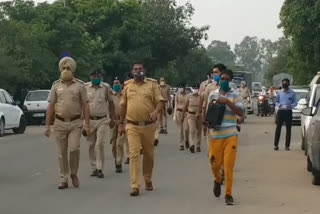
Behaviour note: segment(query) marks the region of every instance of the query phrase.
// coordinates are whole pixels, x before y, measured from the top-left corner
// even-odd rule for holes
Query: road
[[[0,214],[66,214],[108,213],[112,214],[135,213],[169,214],[214,213],[235,213],[239,214],[258,213],[288,213],[293,214],[310,213],[314,214],[319,213],[320,187],[313,186],[311,182],[312,176],[306,171],[306,161],[303,153],[300,149],[300,126],[293,127],[292,151],[284,151],[283,138],[278,152],[273,151],[273,141],[274,129],[273,118],[259,118],[255,116],[250,116],[246,124],[242,125],[242,131],[239,138],[239,150],[235,169],[233,194],[236,204],[232,207],[226,207],[223,198],[216,199],[212,194],[213,181],[208,160],[206,156],[207,146],[204,142],[201,153],[192,154],[188,151],[178,151],[176,130],[172,123],[169,124],[169,135],[161,135],[160,144],[156,149],[156,159],[153,182],[155,187],[154,192],[147,192],[142,189],[140,197],[133,198],[129,196],[129,183],[128,166],[124,166],[124,174],[115,174],[110,145],[106,145],[106,166],[104,179],[91,178],[88,157],[88,146],[83,138],[81,145],[81,158],[79,176],[81,184],[79,189],[70,188],[62,191],[57,189],[58,174],[54,139],[47,140],[42,134],[43,127],[29,126],[25,135],[16,135],[8,134],[0,139]]]

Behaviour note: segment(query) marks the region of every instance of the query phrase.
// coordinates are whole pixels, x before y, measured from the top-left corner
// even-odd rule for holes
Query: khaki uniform
[[[154,123],[147,125],[142,124],[138,125],[131,124],[130,121],[143,123],[149,121],[150,114],[155,110],[157,105],[161,101],[165,101],[161,94],[157,81],[152,79],[146,78],[141,84],[137,84],[134,80],[128,80],[125,84],[121,106],[126,106],[127,110],[126,118],[127,120],[126,130],[129,144],[130,172],[130,180],[132,188],[140,188],[140,149],[142,146],[143,156],[143,172],[144,178],[147,183],[151,182],[154,162],[154,137],[156,126]]]
[[[90,135],[87,136],[87,140],[89,144],[89,156],[91,165],[93,170],[102,170],[104,166],[104,146],[106,139],[106,135],[108,127],[110,121],[108,117],[109,113],[109,105],[112,105],[113,101],[109,93],[110,89],[107,85],[101,84],[96,88],[90,81],[86,85],[89,100],[90,112]]]
[[[247,98],[251,95],[250,94],[248,87],[242,88],[241,86],[240,88],[240,93],[243,103],[244,107],[245,117],[247,114],[247,110],[248,102]]]
[[[58,156],[59,166],[59,171],[61,179],[61,182],[68,183],[69,170],[70,168],[70,175],[77,175],[78,170],[79,166],[80,146],[81,131],[83,123],[81,117],[84,103],[85,105],[88,101],[87,92],[84,82],[77,79],[73,79],[70,83],[67,84],[60,80],[53,83],[50,94],[48,100],[49,103],[54,104],[55,119],[54,124],[54,129],[56,140],[56,144]]]
[[[114,102],[115,110],[115,117],[116,121],[115,122],[115,126],[112,130],[112,136],[111,140],[113,157],[114,157],[116,161],[116,165],[121,165],[125,157],[129,157],[129,150],[127,136],[126,134],[121,136],[118,135],[119,122],[120,118],[120,103],[123,96],[122,93],[118,93],[120,94],[114,94],[113,98]]]
[[[201,146],[201,127],[202,129],[201,122],[201,118],[199,113],[200,103],[200,95],[189,94],[186,98],[188,107],[187,109],[188,113],[187,118],[188,122],[189,132],[190,145],[191,145],[199,147]]]
[[[170,90],[170,86],[166,84],[165,86],[160,86],[160,89],[162,97],[165,99],[165,105],[164,109],[160,114],[160,128],[166,130],[167,130],[167,111],[168,107],[170,107],[169,105],[171,102]]]
[[[185,108],[187,93],[177,93],[175,97],[175,104],[176,102],[175,111],[176,123],[178,128],[179,134],[179,145],[182,146],[184,145],[187,140],[189,143],[188,123],[187,116],[186,118],[184,114],[183,116],[183,109]]]

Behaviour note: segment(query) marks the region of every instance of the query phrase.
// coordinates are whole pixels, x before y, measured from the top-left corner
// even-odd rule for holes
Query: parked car
[[[47,106],[48,108],[48,101],[47,101],[50,91],[51,90],[35,90],[33,91],[29,91],[25,99],[23,108],[26,119],[29,125],[30,123],[36,122],[40,124],[44,121],[45,121]]]
[[[313,179],[312,183],[315,185],[320,185],[320,131],[319,133],[320,125],[320,104],[318,101],[317,107],[314,113],[313,112],[313,107],[309,107],[303,110],[303,114],[307,116],[311,116],[312,118],[306,133],[306,143],[307,165],[307,170],[313,173]]]
[[[8,92],[2,89],[0,89],[0,112],[2,112],[0,119],[1,120],[0,125],[1,123],[4,128],[0,132],[2,132],[2,136],[5,129],[6,130],[12,129],[15,134],[22,134],[25,132],[26,128],[26,122],[25,117],[22,110],[18,107],[16,103]]]
[[[316,109],[317,103],[319,101],[320,97],[320,72],[318,72],[313,79],[309,85],[309,92],[307,95],[306,102],[307,100],[307,106],[310,108],[312,108],[312,114],[314,114]],[[306,115],[302,114],[301,117],[301,133],[302,138],[301,149],[304,150],[305,150],[305,154],[307,155],[307,151],[305,148],[307,147],[306,140],[306,134],[309,127],[310,122],[312,118],[312,116],[310,115]]]
[[[0,136],[1,138],[4,134],[5,124],[4,125],[5,119],[4,121],[4,116],[3,112],[0,112]]]

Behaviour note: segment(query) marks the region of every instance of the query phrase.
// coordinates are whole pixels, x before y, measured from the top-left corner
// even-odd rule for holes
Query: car
[[[48,108],[48,101],[47,101],[50,91],[51,90],[32,90],[34,91],[29,91],[26,97],[24,102],[23,109],[28,124],[32,124],[33,122],[42,123],[45,121],[47,106]]]
[[[320,131],[319,133],[320,125],[320,104],[318,101],[317,106],[315,112],[313,112],[314,107],[309,107],[303,110],[303,115],[310,116],[312,117],[308,128],[306,134],[306,148],[305,148],[307,156],[307,170],[311,172],[312,172],[313,178],[312,183],[315,185],[320,185]]]
[[[5,130],[4,124],[5,126],[4,121],[5,123],[4,116],[3,112],[0,112],[0,137],[3,137],[4,133],[4,128]]]
[[[253,114],[254,112],[253,108],[253,104],[252,97],[250,96],[246,99],[248,99],[247,109],[247,113],[249,114]]]
[[[0,104],[1,120],[0,124],[1,123],[3,127],[1,132],[4,133],[4,130],[8,130],[12,129],[15,134],[22,134],[25,132],[26,128],[26,122],[24,114],[22,110],[18,107],[16,102],[14,101],[12,97],[6,90],[2,89],[0,89]]]
[[[319,101],[320,97],[320,72],[318,72],[310,83],[309,86],[309,91],[307,95],[306,102],[307,100],[307,107],[312,108],[312,114],[314,114],[316,109],[317,103]],[[307,155],[307,151],[305,148],[307,147],[306,140],[307,137],[306,134],[309,127],[312,116],[310,115],[306,115],[302,114],[301,117],[301,135],[302,139],[301,144],[301,149],[304,150],[305,150],[305,155]]]

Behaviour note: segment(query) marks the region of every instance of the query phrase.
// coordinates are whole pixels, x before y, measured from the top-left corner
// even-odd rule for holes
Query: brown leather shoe
[[[148,191],[152,191],[153,189],[153,187],[152,182],[146,182],[145,187],[146,190]]]
[[[139,189],[137,188],[133,188],[131,192],[130,191],[130,196],[134,196],[132,197],[137,196],[139,195]]]
[[[74,187],[78,188],[79,186],[79,180],[77,176],[78,175],[71,175],[72,183]]]
[[[64,182],[62,182],[58,185],[58,189],[67,189],[68,187],[68,183]]]

